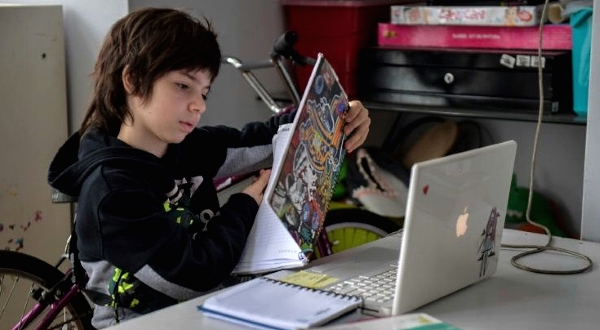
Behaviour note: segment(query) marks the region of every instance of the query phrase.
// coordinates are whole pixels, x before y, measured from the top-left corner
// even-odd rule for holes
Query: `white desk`
[[[510,264],[510,258],[521,250],[501,250],[498,271],[492,278],[457,292],[416,310],[427,313],[443,321],[464,329],[525,329],[529,330],[538,329],[599,329],[600,311],[600,244],[569,239],[555,238],[553,245],[575,251],[586,255],[594,261],[594,268],[587,273],[572,275],[551,275],[537,274],[518,269]],[[109,329],[113,330],[184,329],[241,329],[241,326],[204,317],[196,308],[206,297],[200,297],[120,324]],[[571,269],[583,267],[584,261],[572,257],[547,252],[523,258],[521,262],[528,265],[553,269]],[[514,244],[544,244],[547,240],[546,236],[506,229],[503,236],[503,243]],[[348,319],[356,319],[361,316],[357,313]],[[320,263],[328,260],[324,258],[316,261]],[[360,251],[364,246],[355,249]]]

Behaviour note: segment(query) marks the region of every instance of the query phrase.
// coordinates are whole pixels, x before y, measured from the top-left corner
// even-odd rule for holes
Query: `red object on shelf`
[[[450,26],[418,25],[409,25],[385,23],[378,23],[378,46],[441,47],[491,49],[521,49],[534,50],[538,48],[539,38],[539,26],[526,27],[472,26],[454,25]],[[572,50],[572,28],[567,24],[546,24],[543,29],[542,50]]]
[[[351,98],[356,96],[356,87],[358,54],[361,47],[377,45],[377,22],[389,22],[391,4],[407,3],[412,1],[369,0],[355,1],[331,0],[326,1],[308,0],[282,0],[286,26],[288,30],[296,31],[298,38],[296,48],[300,54],[315,58],[319,52],[323,54],[335,70],[344,89]],[[296,71],[299,86],[305,86],[313,68],[297,66]]]

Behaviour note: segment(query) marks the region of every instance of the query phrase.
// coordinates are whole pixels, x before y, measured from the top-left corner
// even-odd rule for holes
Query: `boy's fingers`
[[[264,170],[260,172],[259,176],[257,179],[257,181],[261,181],[261,183],[265,186],[267,185],[270,175],[271,171],[269,168],[268,170]]]

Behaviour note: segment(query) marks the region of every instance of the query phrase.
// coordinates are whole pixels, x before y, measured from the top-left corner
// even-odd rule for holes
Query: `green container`
[[[506,223],[511,227],[527,224],[526,218],[526,214],[529,195],[529,189],[522,187],[517,187],[516,182],[516,177],[513,176],[507,209],[507,214],[505,218]],[[557,224],[550,203],[546,197],[539,193],[534,191],[532,198],[532,205],[530,215],[531,220],[548,228],[551,234],[560,237],[565,237],[565,233]]]

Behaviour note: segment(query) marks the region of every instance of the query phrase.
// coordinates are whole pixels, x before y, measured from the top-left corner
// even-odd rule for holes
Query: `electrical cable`
[[[543,84],[543,75],[542,70],[544,66],[542,55],[542,50],[543,28],[548,8],[549,0],[545,0],[540,20],[539,29],[538,47],[537,51],[539,99],[538,115],[534,139],[530,170],[529,191],[528,202],[526,212],[526,221],[532,225],[543,229],[548,237],[548,242],[544,245],[524,245],[502,244],[502,248],[531,249],[520,253],[511,258],[511,264],[516,267],[530,272],[544,274],[562,275],[577,274],[585,272],[591,269],[593,264],[592,260],[586,255],[570,250],[557,247],[551,246],[553,236],[547,227],[531,220],[530,216],[533,193],[533,184],[535,169],[535,165],[539,136],[543,114],[543,103],[544,99]],[[543,252],[546,251],[553,251],[584,260],[586,262],[586,266],[577,269],[567,270],[551,270],[535,268],[523,265],[517,261],[523,257]]]

